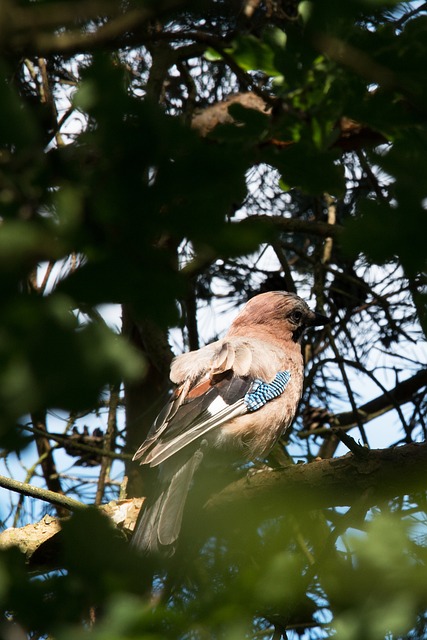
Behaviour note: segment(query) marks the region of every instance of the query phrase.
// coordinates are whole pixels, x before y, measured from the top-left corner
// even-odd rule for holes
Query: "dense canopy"
[[[346,640],[427,637],[426,437],[427,411],[426,289],[427,117],[427,3],[370,1],[182,0],[2,0],[0,11],[0,366],[1,519],[7,531],[0,535],[0,595],[3,603],[0,634],[8,640],[51,637],[63,640],[93,636],[96,640],[172,638],[336,638]],[[291,434],[276,447],[258,474],[238,467],[218,475],[203,505],[189,506],[179,559],[171,563],[140,557],[126,542],[141,500],[155,476],[130,460],[146,435],[169,390],[168,371],[173,356],[219,338],[247,299],[270,289],[297,292],[314,309],[332,318],[332,325],[306,334],[303,345],[306,370],[304,393]],[[98,506],[112,500],[106,510],[110,523]]]

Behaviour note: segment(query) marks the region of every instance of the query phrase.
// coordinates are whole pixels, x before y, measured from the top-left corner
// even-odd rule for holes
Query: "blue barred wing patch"
[[[244,402],[248,412],[253,412],[258,410],[264,406],[268,402],[280,396],[284,391],[291,377],[290,371],[282,371],[277,374],[272,382],[268,383],[260,379],[256,379],[250,392],[246,393],[244,397]]]

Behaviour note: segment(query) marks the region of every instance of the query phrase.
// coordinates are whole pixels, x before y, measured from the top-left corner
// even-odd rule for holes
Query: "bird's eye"
[[[293,311],[291,315],[291,320],[295,323],[299,323],[302,319],[303,315],[301,311]]]

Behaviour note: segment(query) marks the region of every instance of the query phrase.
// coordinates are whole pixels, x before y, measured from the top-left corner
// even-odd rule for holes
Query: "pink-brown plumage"
[[[303,385],[303,361],[300,344],[301,335],[307,326],[326,323],[327,319],[311,311],[304,301],[294,294],[283,292],[269,292],[252,298],[235,319],[224,338],[195,351],[179,355],[172,363],[170,377],[176,388],[169,402],[159,416],[145,441],[135,454],[134,459],[140,459],[142,464],[159,465],[162,482],[157,495],[150,500],[134,534],[134,543],[147,551],[156,551],[163,548],[166,553],[172,553],[179,533],[187,491],[191,485],[192,477],[204,457],[218,464],[230,464],[230,458],[242,462],[267,455],[278,438],[291,425],[301,396]],[[260,396],[260,408],[249,401],[257,391]],[[286,373],[286,384],[282,384],[280,374]]]

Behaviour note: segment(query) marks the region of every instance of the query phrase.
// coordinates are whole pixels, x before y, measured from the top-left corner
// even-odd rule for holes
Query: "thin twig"
[[[21,482],[4,476],[0,476],[0,486],[23,495],[45,501],[63,510],[65,509],[74,511],[89,507],[85,504],[61,494],[49,490],[36,487],[27,483]]]
[[[84,444],[73,440],[72,444],[74,448],[78,448],[89,453],[108,457],[125,461],[131,460],[134,455],[114,452]],[[63,445],[70,445],[70,438],[51,433],[47,433],[47,437]],[[44,431],[41,431],[36,428],[29,427],[28,425],[21,425],[19,427],[36,435],[42,435]]]
[[[344,385],[346,389],[347,393],[358,428],[362,438],[363,443],[367,446],[369,445],[361,416],[357,409],[357,405],[353,393],[345,368],[342,358],[336,346],[335,341],[330,328],[326,326],[326,330],[329,334],[329,342],[335,356],[337,364],[340,370]]]
[[[119,387],[112,385],[110,389],[110,402],[107,425],[107,431],[104,440],[104,444],[103,448],[107,450],[114,448],[114,442],[117,429],[117,414],[119,395]],[[95,500],[95,505],[100,505],[103,499],[106,482],[109,475],[109,471],[111,467],[111,457],[107,456],[103,456],[101,460],[101,465],[98,482]]]
[[[53,455],[52,448],[49,439],[49,434],[46,420],[47,416],[45,412],[40,412],[31,415],[32,422],[35,430],[37,430],[36,444],[39,455],[42,472],[44,479],[49,490],[56,494],[62,494],[63,491]],[[58,516],[67,515],[62,510],[62,506],[58,506]]]

